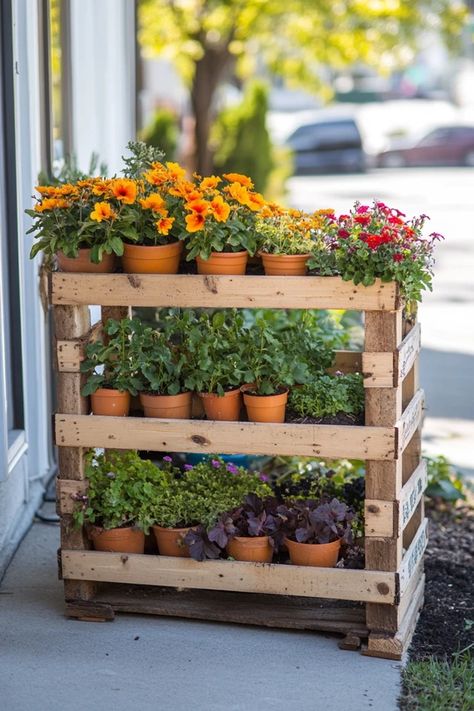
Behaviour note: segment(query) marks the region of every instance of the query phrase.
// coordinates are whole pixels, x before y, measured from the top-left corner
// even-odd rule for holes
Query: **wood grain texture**
[[[173,420],[135,417],[127,418],[88,416],[73,416],[58,414],[56,418],[56,444],[60,447],[100,447],[120,449],[135,448],[154,451],[225,453],[274,454],[317,456],[332,458],[342,457],[379,460],[391,460],[395,455],[395,432],[393,428],[290,424],[269,424],[245,422],[228,422],[189,420]]]
[[[394,354],[390,352],[384,352],[376,353],[364,352],[362,355],[362,370],[364,378],[364,388],[392,388],[396,385],[394,369]]]
[[[418,565],[422,558],[428,542],[428,520],[426,517],[419,527],[417,532],[403,558],[399,571],[400,593],[402,596],[407,588],[412,577],[416,571]]]
[[[52,275],[52,303],[58,305],[98,304],[103,306],[204,307],[211,308],[222,307],[255,308],[349,309],[387,311],[397,308],[399,300],[396,283],[382,283],[379,279],[374,285],[366,287],[343,281],[340,277],[300,277],[234,276],[99,274],[68,274],[59,272]]]
[[[393,605],[396,595],[395,574],[372,571],[234,562],[230,561],[213,561],[197,562],[190,559],[159,556],[62,550],[62,572],[65,579],[80,579],[101,582],[132,583],[142,585],[159,585],[183,588],[245,592],[327,598],[339,600],[370,601]]]
[[[401,490],[400,499],[400,513],[399,530],[403,531],[410,521],[423,495],[427,485],[427,468],[426,461],[422,460],[415,471],[408,480]]]
[[[420,324],[417,322],[405,337],[395,353],[395,370],[399,383],[405,379],[412,368],[419,354],[421,345],[421,331]]]
[[[398,432],[398,443],[400,457],[417,430],[421,427],[424,410],[424,405],[425,399],[424,392],[421,388],[413,397],[396,424],[396,428]]]
[[[391,538],[397,535],[398,513],[398,502],[394,501],[388,501],[366,498],[365,503],[365,537],[382,537]]]
[[[80,481],[72,480],[58,479],[56,483],[57,497],[57,511],[59,515],[71,515],[75,509],[75,495],[86,495],[89,481],[85,480]]]

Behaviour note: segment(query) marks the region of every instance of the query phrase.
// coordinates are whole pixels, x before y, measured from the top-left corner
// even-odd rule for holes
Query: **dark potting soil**
[[[433,656],[439,659],[449,658],[452,654],[461,651],[474,643],[474,554],[474,508],[464,507],[453,512],[440,512],[434,510],[430,512],[429,541],[425,561],[426,584],[425,589],[425,601],[409,652],[410,660],[417,661]]]
[[[315,424],[338,425],[348,425],[352,426],[357,425],[364,425],[364,414],[354,415],[341,412],[333,416],[328,416],[321,418],[315,418],[308,416],[304,416],[302,417],[293,411],[287,409],[286,418],[286,422],[296,424]]]

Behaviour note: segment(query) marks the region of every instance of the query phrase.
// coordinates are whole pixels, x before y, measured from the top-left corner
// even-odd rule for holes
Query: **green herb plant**
[[[356,416],[363,412],[364,406],[364,392],[362,375],[352,373],[350,374],[322,375],[305,384],[300,388],[292,390],[290,394],[289,405],[296,414],[302,417],[307,416],[318,419],[336,415],[342,413]]]

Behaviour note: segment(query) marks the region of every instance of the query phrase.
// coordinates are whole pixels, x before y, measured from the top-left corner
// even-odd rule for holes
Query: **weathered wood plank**
[[[365,499],[365,537],[374,537],[391,538],[395,536],[397,531],[398,513],[398,502],[373,499]]]
[[[339,371],[343,373],[347,373],[362,372],[362,353],[357,351],[343,350],[335,351],[334,365],[328,369],[328,373],[333,374]]]
[[[85,349],[88,343],[98,341],[102,334],[102,323],[98,322],[93,326],[84,337],[76,340],[57,340],[57,366],[59,372],[64,372],[75,373],[80,371],[80,366],[85,357]]]
[[[411,603],[415,591],[419,584],[420,580],[423,576],[423,571],[424,561],[420,560],[407,588],[404,593],[400,598],[399,604],[391,606],[375,604],[373,603],[366,606],[366,622],[370,630],[377,632],[389,633],[393,635],[397,632]]]
[[[403,595],[409,584],[411,578],[415,572],[419,563],[422,558],[428,542],[428,520],[426,517],[422,522],[417,532],[403,558],[399,571],[400,594]]]
[[[402,532],[408,524],[416,509],[422,497],[427,485],[427,468],[426,461],[423,460],[407,482],[403,487],[400,496],[400,512],[399,531]]]
[[[57,512],[61,515],[71,515],[75,509],[75,495],[85,495],[88,487],[88,481],[84,480],[80,481],[74,480],[58,479],[56,483],[57,495]]]
[[[395,432],[394,428],[290,424],[268,424],[248,422],[228,422],[189,420],[174,420],[134,417],[130,418],[89,416],[73,416],[58,414],[56,418],[56,442],[57,446],[97,447],[162,451],[224,453],[277,454],[309,456],[313,455],[331,458],[343,457],[379,460],[390,460],[395,456]]]
[[[364,352],[362,355],[362,370],[364,378],[364,387],[369,388],[393,388],[396,384],[394,378],[394,354],[389,352],[371,353]]]
[[[383,283],[378,279],[374,285],[366,287],[343,281],[340,277],[282,277],[260,276],[212,276],[192,275],[70,274],[58,272],[52,275],[52,303],[60,305],[96,304],[106,306],[202,307],[273,308],[296,308],[349,309],[387,311],[397,309],[399,300],[396,283]]]
[[[421,338],[421,330],[420,325],[418,322],[409,332],[400,345],[395,353],[395,372],[399,382],[403,381],[408,374],[420,352]]]
[[[398,432],[398,437],[399,455],[401,456],[415,433],[421,425],[423,416],[425,396],[424,392],[421,388],[413,397],[396,424],[396,428]]]
[[[159,556],[62,550],[62,572],[64,578],[146,585],[158,585],[182,588],[200,588],[210,590],[222,590],[308,597],[317,597],[356,601],[370,601],[393,605],[396,597],[395,574],[373,571],[326,568],[220,561],[197,562],[190,559]]]

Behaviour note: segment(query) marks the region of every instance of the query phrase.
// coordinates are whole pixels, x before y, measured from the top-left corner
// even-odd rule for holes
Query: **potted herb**
[[[225,182],[220,186],[222,179],[215,176],[206,177],[197,184],[195,194],[187,197],[184,207],[187,213],[185,218],[188,250],[187,260],[196,259],[199,274],[245,274],[248,257],[254,255],[257,247],[255,229],[255,214],[265,205],[262,196],[252,190],[253,185],[249,177],[238,174],[226,174],[224,178]]]
[[[282,526],[286,534],[285,543],[288,549],[291,562],[297,565],[324,567],[334,567],[337,562],[342,541],[348,544],[352,542],[352,522],[355,514],[346,505],[334,498],[329,501],[321,503],[315,500],[297,501],[288,506],[282,505],[277,509],[284,522]]]
[[[142,460],[135,451],[109,451],[101,454],[90,452],[86,460],[86,474],[88,481],[87,495],[78,494],[74,497],[76,501],[73,517],[77,527],[86,524],[88,534],[96,550],[132,553],[143,553],[146,534],[151,523],[143,506],[143,502],[154,488],[159,487],[163,474],[150,460]]]
[[[241,342],[243,318],[235,309],[229,312],[217,311],[212,316],[204,311],[189,329],[186,337],[187,359],[187,375],[185,381],[186,387],[199,393],[207,418],[211,420],[237,421],[240,417],[241,403],[240,386],[244,380],[241,362]]]
[[[279,529],[281,520],[277,513],[277,500],[270,497],[263,499],[255,494],[250,494],[245,497],[243,504],[223,514],[215,525],[208,531],[208,539],[222,549],[226,549],[228,554],[233,558],[240,561],[271,563],[275,546],[273,537]]]
[[[259,253],[262,257],[265,274],[279,276],[283,275],[300,276],[306,274],[308,260],[314,247],[314,242],[312,237],[313,221],[313,216],[296,210],[284,210],[276,205],[262,212],[261,218],[258,222],[257,229],[259,236]]]
[[[184,385],[186,358],[180,343],[176,341],[176,335],[190,323],[190,315],[185,313],[182,317],[176,316],[172,319],[168,319],[163,329],[159,330],[142,324],[136,324],[132,345],[133,358],[137,368],[137,376],[139,380],[140,400],[146,417],[152,417],[176,419],[187,419],[191,417],[192,394]]]
[[[296,416],[306,421],[310,418],[318,422],[327,423],[353,424],[364,411],[364,393],[363,380],[360,374],[353,373],[347,374],[337,373],[333,375],[319,375],[313,380],[291,391],[289,398],[289,406]]]
[[[130,340],[133,334],[133,322],[127,319],[120,321],[109,319],[103,328],[107,339],[87,344],[85,360],[81,364],[81,372],[87,374],[87,379],[82,391],[83,396],[91,395],[91,407],[93,415],[119,416],[127,416],[130,408],[130,396],[137,394],[140,383],[130,357],[131,349]]]
[[[268,327],[268,323],[271,316],[265,311],[258,315],[252,327],[244,330],[241,342],[241,349],[246,385],[242,386],[243,397],[249,420],[257,422],[284,422],[289,387],[296,382],[304,382],[309,376],[307,365],[298,350],[293,353],[285,347],[283,340]]]

